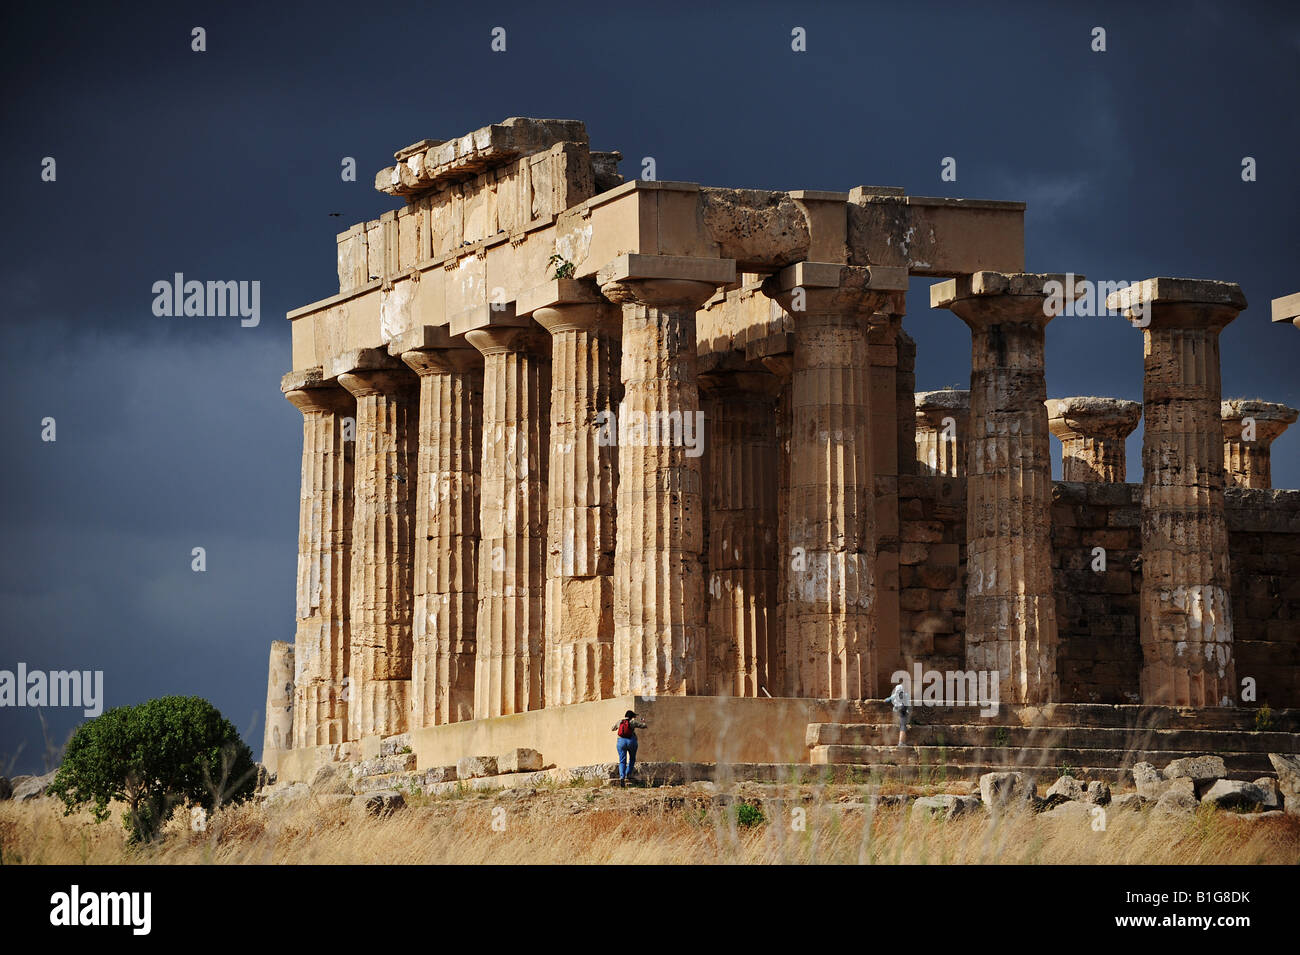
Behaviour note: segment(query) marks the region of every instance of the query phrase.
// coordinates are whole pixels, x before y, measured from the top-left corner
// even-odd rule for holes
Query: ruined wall
[[[1057,666],[1062,700],[1095,703],[1124,704],[1141,702],[1140,683],[1142,656],[1138,632],[1141,538],[1140,532],[1141,484],[1054,482],[1052,512],[1052,561],[1057,603],[1058,640]]]
[[[1063,701],[1116,704],[1139,703],[1142,656],[1139,640],[1141,484],[1053,482],[1052,557],[1059,634],[1058,673]],[[1234,647],[1238,677],[1256,679],[1257,700],[1275,709],[1300,705],[1300,490],[1230,489],[1225,496],[1231,558]],[[905,667],[918,662],[926,669],[964,669],[965,537],[965,480],[956,477],[900,476],[900,630]],[[1105,548],[1104,570],[1093,550]]]
[[[942,476],[898,475],[899,510],[899,596],[900,640],[904,668],[910,671],[914,663],[920,662],[925,669],[964,669],[966,502],[966,480]]]
[[[1274,708],[1300,706],[1300,490],[1230,488],[1225,493],[1232,571],[1231,597],[1234,620],[1234,644],[1238,681],[1250,676],[1257,681],[1257,702]]]

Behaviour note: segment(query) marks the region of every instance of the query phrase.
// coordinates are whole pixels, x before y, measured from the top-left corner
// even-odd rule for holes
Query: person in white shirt
[[[907,730],[909,723],[910,707],[911,703],[909,695],[901,680],[895,684],[888,700],[892,705],[899,722],[899,736],[897,745],[901,746],[905,744]]]

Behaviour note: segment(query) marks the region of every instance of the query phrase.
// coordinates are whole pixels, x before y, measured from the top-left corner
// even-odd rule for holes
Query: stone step
[[[361,794],[382,790],[391,789],[406,791],[413,785],[423,788],[425,773],[410,771],[398,772],[366,775],[353,778],[351,786],[354,793]]]
[[[1139,749],[1204,753],[1233,752],[1292,752],[1300,742],[1295,734],[1280,732],[1246,732],[1234,730],[1166,729],[1115,727],[1032,727],[926,723],[910,726],[907,734],[909,745],[981,746],[998,748],[1047,747],[1090,749]],[[897,722],[860,724],[820,723],[808,724],[807,739],[809,745],[863,745],[894,746],[898,735]]]
[[[979,706],[924,705],[914,692],[913,721],[928,724],[1083,727],[1140,727],[1156,729],[1192,729],[1256,731],[1259,711],[1253,708],[1231,707],[1186,707],[1061,703],[1039,706],[1001,703],[996,714],[982,716]],[[855,723],[896,723],[891,706],[887,701],[845,701],[835,704],[836,718],[825,722]],[[1270,711],[1268,731],[1300,734],[1300,709],[1276,710]]]
[[[402,753],[361,761],[352,767],[350,775],[354,778],[376,775],[389,774],[416,769],[416,757],[414,753]]]
[[[1161,769],[1174,760],[1189,755],[1183,751],[1108,749],[1087,749],[1052,747],[1014,747],[914,746],[910,744],[904,747],[865,745],[823,745],[810,748],[810,764],[815,766],[834,765],[882,765],[938,767],[945,766],[986,766],[1059,775],[1063,766],[1069,767],[1076,776],[1096,770],[1127,771],[1135,762],[1146,761]],[[1231,778],[1249,780],[1265,775],[1274,775],[1274,770],[1266,754],[1219,751]]]

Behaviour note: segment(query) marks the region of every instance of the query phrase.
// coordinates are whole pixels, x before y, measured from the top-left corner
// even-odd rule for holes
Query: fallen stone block
[[[1261,789],[1264,796],[1262,807],[1266,810],[1282,809],[1282,799],[1277,780],[1273,777],[1262,777],[1255,780],[1254,784]]]
[[[1036,780],[1019,772],[994,772],[981,775],[980,780],[981,801],[991,812],[996,813],[1031,809],[1036,796]]]
[[[395,790],[380,790],[369,794],[356,796],[352,801],[352,810],[370,816],[385,816],[405,808],[405,800],[402,794]]]
[[[1103,781],[1095,780],[1088,784],[1084,800],[1090,804],[1106,806],[1111,802],[1111,791],[1109,786]]]
[[[1169,787],[1169,782],[1163,778],[1151,763],[1145,762],[1139,762],[1134,765],[1131,770],[1137,792],[1143,799],[1155,801],[1159,799]]]
[[[911,812],[913,817],[933,819],[949,820],[971,812],[969,804],[971,797],[962,797],[951,795],[920,796],[913,802]]]
[[[346,766],[342,764],[328,763],[319,767],[312,780],[310,788],[314,793],[323,794],[350,794],[351,789]]]
[[[1063,802],[1070,801],[1082,801],[1084,797],[1084,789],[1080,782],[1071,775],[1063,775],[1046,791],[1046,799],[1053,805],[1058,805]]]
[[[1060,819],[1075,820],[1083,822],[1090,821],[1092,817],[1092,806],[1080,801],[1071,800],[1057,804],[1045,812],[1043,816],[1054,819]]]
[[[270,789],[265,801],[266,806],[282,805],[297,801],[310,795],[311,789],[307,783],[297,782],[299,783],[280,784]]]
[[[351,767],[351,774],[354,779],[365,776],[380,775],[416,769],[416,758],[414,753],[406,753],[384,756],[362,761]]]
[[[459,759],[456,767],[458,779],[465,779],[498,775],[499,771],[496,758],[491,756],[467,756]]]
[[[1203,795],[1201,801],[1224,809],[1237,810],[1249,810],[1261,805],[1265,798],[1263,790],[1253,783],[1224,779],[1218,779]]]
[[[1154,811],[1161,815],[1170,815],[1195,812],[1199,804],[1196,795],[1195,783],[1191,777],[1180,777],[1171,781],[1169,786],[1156,802]]]
[[[1128,811],[1140,811],[1144,802],[1143,797],[1136,793],[1126,793],[1113,797],[1109,805],[1112,810],[1121,812]]]
[[[543,762],[541,754],[534,749],[522,748],[517,748],[497,757],[498,773],[534,772],[543,769]]]
[[[1273,753],[1269,753],[1268,757],[1277,774],[1277,783],[1283,799],[1283,809],[1287,814],[1300,815],[1300,757]]]
[[[1205,755],[1193,757],[1186,757],[1174,760],[1165,767],[1164,774],[1165,778],[1170,780],[1189,778],[1197,785],[1211,783],[1226,776],[1227,772],[1223,759],[1218,756]]]
[[[28,801],[46,796],[46,790],[53,781],[55,773],[51,772],[41,776],[25,776],[15,777],[12,786],[12,800],[17,801]]]

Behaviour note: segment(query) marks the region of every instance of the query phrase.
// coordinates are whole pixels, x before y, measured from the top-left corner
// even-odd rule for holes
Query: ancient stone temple
[[[622,179],[619,152],[593,152],[582,122],[513,118],[448,141],[423,140],[398,151],[375,188],[403,204],[337,236],[338,293],[290,312],[293,357],[281,389],[303,418],[296,638],[273,651],[267,742],[283,772],[304,776],[315,761],[377,755],[382,740],[406,733],[422,767],[513,743],[574,764],[608,748],[608,713],[653,709],[663,745],[687,760],[739,745],[756,762],[804,750],[804,726],[887,694],[897,673],[915,668],[993,673],[1005,703],[1240,705],[1238,678],[1249,674],[1274,707],[1300,704],[1299,493],[1270,491],[1268,448],[1296,412],[1258,402],[1221,406],[1218,333],[1246,304],[1235,284],[1159,278],[1116,292],[1114,308],[1149,309],[1143,402],[1088,396],[1052,399],[1044,345],[1063,308],[1051,291],[1067,276],[1024,273],[1023,203],[910,196],[895,187],[774,191]],[[971,331],[970,387],[916,392],[919,356],[906,324],[958,319]],[[1145,414],[1142,484],[1126,484],[1125,441]],[[910,279],[935,279],[924,315],[908,317]],[[1052,435],[1061,442],[1064,481],[1052,481]]]

